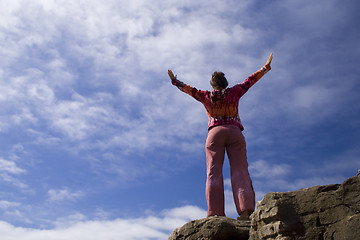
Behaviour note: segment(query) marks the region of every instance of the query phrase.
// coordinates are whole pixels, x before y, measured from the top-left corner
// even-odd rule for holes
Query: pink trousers
[[[254,210],[255,206],[255,194],[253,188],[251,179],[248,170],[245,139],[239,127],[232,125],[215,126],[209,130],[206,142],[207,178],[206,187],[206,196],[208,207],[207,215],[212,216],[216,215],[221,216],[225,216],[224,198],[223,165],[225,154],[225,149],[229,159],[231,182],[234,200],[238,214],[241,215],[242,212],[246,210]]]

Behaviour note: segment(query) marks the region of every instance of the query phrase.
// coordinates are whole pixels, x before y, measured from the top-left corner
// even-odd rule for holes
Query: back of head
[[[228,86],[228,82],[226,78],[225,79],[225,74],[222,72],[214,72],[212,75],[212,77],[210,83],[212,87],[216,90],[219,90],[224,89]]]

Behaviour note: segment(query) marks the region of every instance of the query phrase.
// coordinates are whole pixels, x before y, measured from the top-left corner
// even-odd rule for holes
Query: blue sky
[[[213,70],[224,71],[231,85],[241,82],[265,63],[271,51],[274,55],[272,69],[240,100],[239,111],[245,130],[249,167],[258,201],[269,191],[290,191],[315,185],[339,183],[356,174],[360,167],[359,46],[358,1],[311,0],[281,1],[217,1],[213,0],[155,1],[138,0],[124,1],[105,1],[1,0],[0,19],[0,232],[2,239],[145,239],[165,239],[172,230],[193,219],[206,217],[206,204],[204,191],[206,178],[204,146],[207,132],[207,117],[203,106],[171,85],[166,72],[170,67],[182,81],[201,89],[210,89],[209,81]],[[229,180],[229,165],[225,162],[224,171],[226,190],[226,211],[228,216],[236,217]]]

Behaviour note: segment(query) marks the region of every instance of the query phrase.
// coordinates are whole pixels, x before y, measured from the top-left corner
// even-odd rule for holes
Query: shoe
[[[236,219],[242,221],[247,221],[251,220],[249,219],[250,215],[255,211],[248,209],[250,210],[247,210],[243,211],[239,217]]]

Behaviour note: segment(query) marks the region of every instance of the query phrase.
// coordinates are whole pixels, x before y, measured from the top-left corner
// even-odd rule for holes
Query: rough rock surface
[[[292,192],[278,193],[268,193],[257,205],[257,209],[251,216],[250,240],[270,239],[283,240],[292,239],[339,240],[349,240],[360,239],[360,175],[348,179],[341,184],[317,186]]]
[[[239,221],[231,218],[225,217],[209,217],[198,220],[194,220],[188,223],[179,228],[175,229],[169,237],[168,240],[247,240],[249,237],[250,221]]]
[[[358,175],[348,179],[341,184],[337,184],[321,186],[317,186],[305,189],[301,189],[293,192],[269,193],[265,195],[262,201],[258,202],[257,209],[251,216],[251,228],[250,222],[239,221],[225,217],[210,217],[192,221],[177,229],[170,235],[169,240],[238,240],[246,239],[255,240],[353,240],[360,239],[360,170]]]

